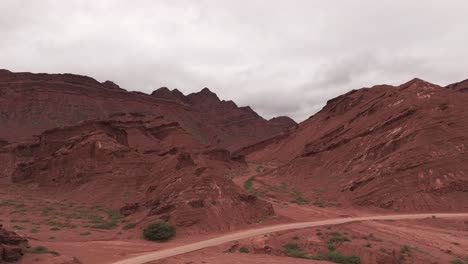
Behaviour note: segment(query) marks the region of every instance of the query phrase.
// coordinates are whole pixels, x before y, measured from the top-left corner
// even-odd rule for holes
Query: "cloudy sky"
[[[443,85],[468,78],[468,1],[464,0],[274,0],[166,0],[127,0],[76,1],[72,0],[0,0],[0,67],[14,71],[24,71],[57,73],[68,72],[92,76],[100,81],[111,80],[128,90],[137,90],[149,93],[158,87],[165,86],[189,93],[208,87],[223,99],[232,99],[240,105],[249,105],[266,118],[278,115],[288,115],[300,122],[320,109],[327,100],[352,89],[384,83],[399,84],[416,77]]]

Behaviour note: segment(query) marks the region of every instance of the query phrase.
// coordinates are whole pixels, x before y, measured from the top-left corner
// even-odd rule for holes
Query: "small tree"
[[[150,224],[143,229],[143,234],[145,239],[152,241],[163,242],[167,241],[176,235],[176,230],[174,226],[164,221],[157,221]]]

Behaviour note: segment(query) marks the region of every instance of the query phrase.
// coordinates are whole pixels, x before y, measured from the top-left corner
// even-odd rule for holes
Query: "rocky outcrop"
[[[467,153],[468,139],[468,118],[467,93],[463,92],[463,82],[446,88],[418,79],[414,79],[399,86],[382,85],[352,91],[328,101],[325,107],[318,113],[302,123],[281,138],[276,138],[244,149],[243,153],[248,154],[248,159],[259,162],[275,161],[280,164],[279,168],[268,173],[297,188],[312,197],[317,195],[309,190],[313,188],[322,190],[324,196],[339,200],[343,204],[404,210],[467,210],[468,198],[464,184],[468,179],[468,157]]]
[[[14,232],[5,230],[0,223],[0,262],[15,262],[21,259],[24,254],[25,250],[27,246],[27,240],[24,238],[19,236]]]
[[[245,161],[231,158],[229,151],[219,148],[207,151],[207,146],[195,138],[176,122],[161,116],[126,114],[117,114],[102,120],[85,121],[73,126],[51,129],[23,143],[8,145],[0,149],[0,159],[5,165],[4,171],[11,177],[16,184],[33,185],[40,189],[50,190],[50,196],[83,202],[108,201],[106,206],[120,208],[120,212],[135,222],[144,223],[158,219],[163,219],[192,232],[209,232],[228,229],[235,225],[244,225],[252,223],[261,218],[274,214],[271,203],[256,199],[245,199],[245,193],[225,176],[246,169]]]

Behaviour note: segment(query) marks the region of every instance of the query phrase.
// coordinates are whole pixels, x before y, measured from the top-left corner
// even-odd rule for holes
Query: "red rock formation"
[[[7,262],[15,262],[21,259],[24,254],[27,244],[27,240],[22,237],[18,236],[15,232],[5,230],[0,223],[0,263]]]
[[[250,151],[249,159],[257,161],[274,161],[282,166],[269,174],[313,196],[313,189],[321,189],[331,199],[338,199],[345,205],[349,199],[355,205],[397,209],[402,210],[456,210],[468,208],[468,150],[468,95],[460,89],[448,89],[417,79],[397,87],[384,85],[352,91],[329,101],[321,111],[302,123],[297,128],[278,140],[272,140],[267,144],[257,145],[256,151]]]
[[[89,77],[69,74],[48,74],[14,73],[4,70],[0,70],[0,79],[0,138],[12,142],[18,142],[49,129],[72,125],[82,121],[98,118],[102,119],[116,113],[131,113],[164,115],[179,123],[183,128],[203,142],[224,148],[231,149],[238,148],[246,144],[267,138],[281,132],[284,128],[271,125],[248,107],[238,107],[231,101],[222,101],[213,93],[206,88],[199,92],[185,96],[177,90],[170,91],[166,88],[157,89],[151,96],[138,92],[128,92],[122,89],[117,85],[109,81],[101,83]]]
[[[149,116],[130,114],[120,114],[103,120],[86,121],[76,125],[49,130],[27,142],[8,145],[0,149],[0,161],[15,183],[20,184],[33,183],[42,190],[58,197],[85,202],[99,202],[115,208],[120,208],[125,215],[136,218],[139,222],[161,219],[171,222],[180,227],[190,228],[201,232],[225,229],[238,225],[253,223],[260,218],[273,214],[272,205],[248,195],[225,176],[245,169],[245,163],[232,159],[214,159],[210,153],[223,152],[230,158],[229,150],[216,150],[212,151],[196,139],[177,123],[160,116]]]

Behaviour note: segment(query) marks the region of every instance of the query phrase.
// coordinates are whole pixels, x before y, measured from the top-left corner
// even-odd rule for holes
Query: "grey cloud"
[[[399,84],[416,76],[442,85],[468,78],[466,71],[468,67],[468,18],[465,13],[468,8],[468,2],[464,0],[417,0],[409,1],[397,0],[317,1],[303,0],[281,1],[254,0],[250,1],[206,0],[195,1],[183,0],[138,1],[112,0],[93,1],[89,0],[43,0],[1,0],[0,5],[0,67],[16,71],[51,72],[70,72],[92,76],[101,81],[112,80],[127,89],[149,92],[161,86],[176,87],[185,93],[197,91],[206,86],[218,94],[220,98],[235,101],[239,105],[249,105],[267,119],[277,115],[289,115],[300,122],[320,109],[326,101],[349,90],[381,83]]]

